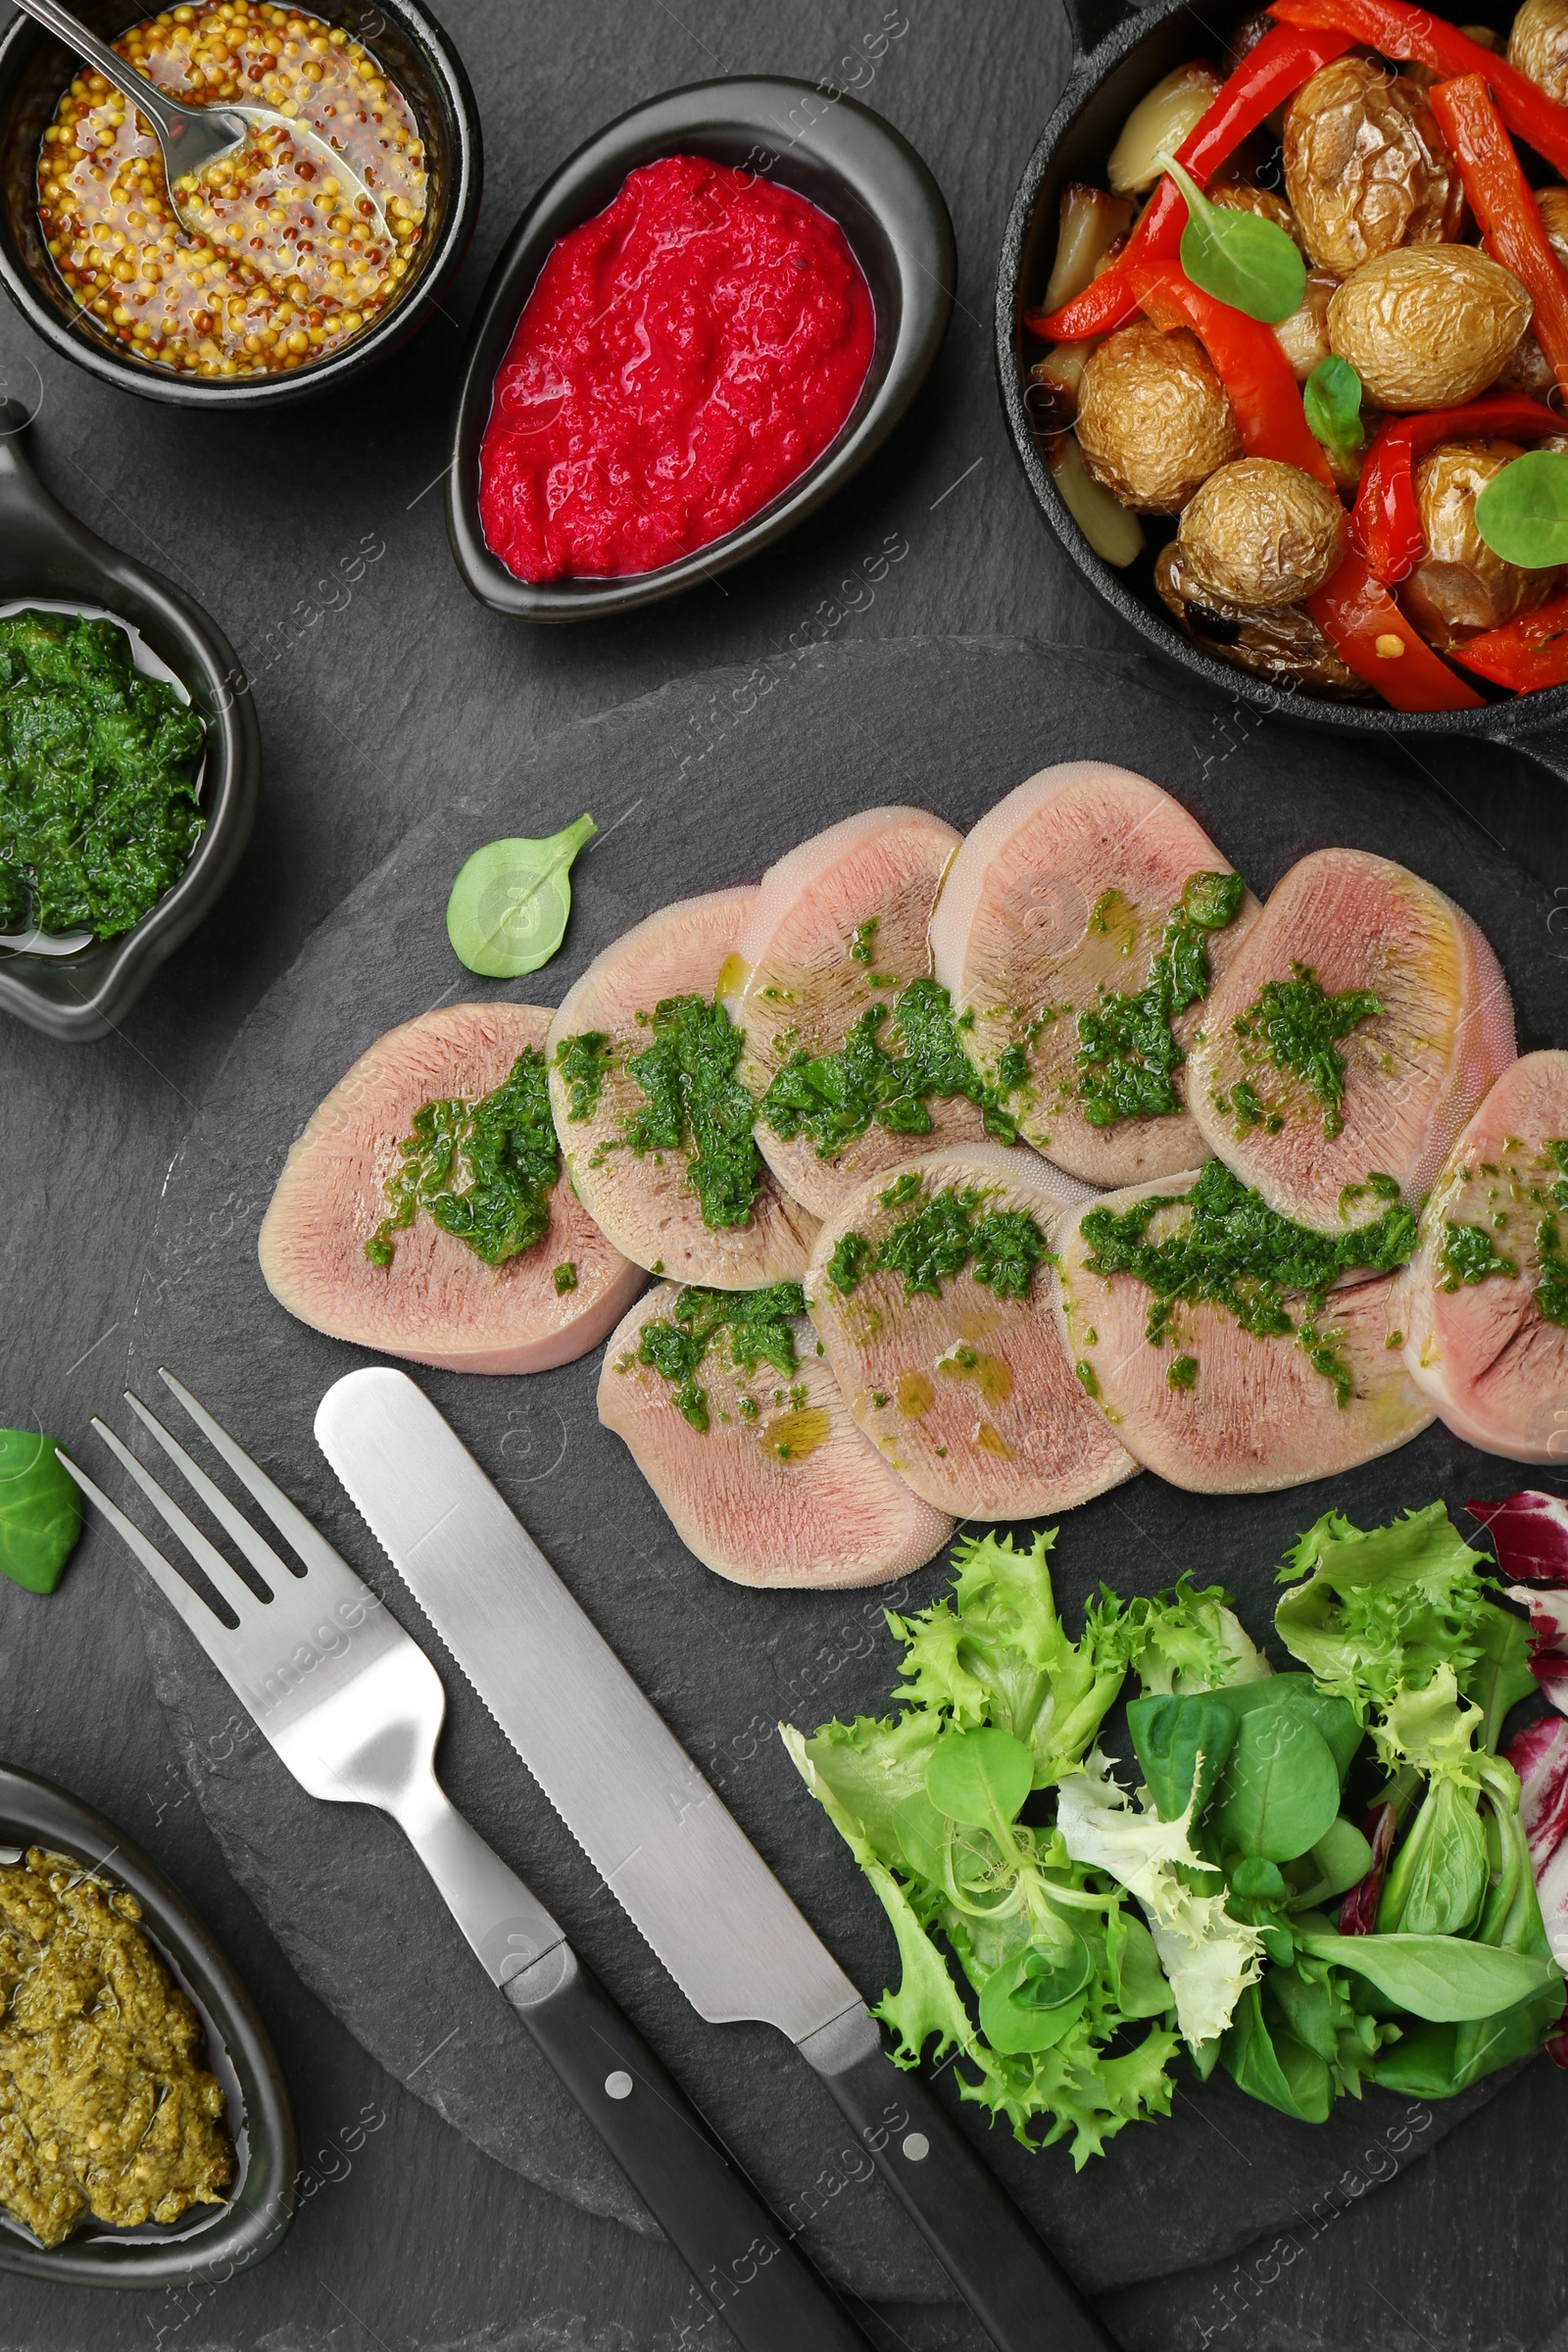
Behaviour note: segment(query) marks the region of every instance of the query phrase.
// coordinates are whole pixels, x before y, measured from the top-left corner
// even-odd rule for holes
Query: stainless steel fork
[[[103,1420],[91,1424],[189,1555],[207,1590],[192,1584],[63,1450],[58,1458],[159,1586],[295,1778],[318,1799],[369,1804],[391,1815],[410,1839],[474,1951],[748,2352],[865,2352],[865,2340],[793,2246],[714,2134],[576,1956],[555,1919],[451,1805],[434,1775],[434,1754],[446,1708],[443,1684],[423,1650],[282,1491],[180,1382],[165,1369],[160,1377],[303,1565],[283,1558],[139,1398],[126,1391],[129,1407],[247,1562],[237,1570]],[[712,2281],[747,2280],[744,2293],[714,2294]]]

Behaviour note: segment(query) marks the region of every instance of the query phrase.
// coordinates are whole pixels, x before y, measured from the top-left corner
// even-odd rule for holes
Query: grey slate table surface
[[[518,748],[697,670],[774,655],[892,533],[910,553],[834,632],[841,639],[962,634],[1129,649],[1049,542],[1016,478],[991,380],[989,318],[994,255],[1011,189],[1067,64],[1065,32],[1052,2],[908,0],[899,9],[780,0],[765,11],[713,0],[442,0],[483,107],[488,183],[477,242],[450,313],[356,398],[272,420],[213,420],[122,398],[46,355],[9,310],[0,319],[0,378],[36,416],[29,451],[49,486],[95,529],[190,587],[232,637],[253,676],[268,763],[256,841],[224,906],[164,972],[119,1037],[73,1052],[9,1024],[0,1038],[0,1417],[76,1441],[122,1386],[165,1172],[239,1023],[326,915],[411,827],[466,781],[466,743]],[[593,128],[653,90],[730,70],[830,74],[847,46],[898,24],[865,97],[917,144],[947,190],[959,239],[959,303],[944,356],[909,420],[855,487],[771,557],[644,619],[547,635],[517,631],[466,600],[446,552],[438,489],[461,330],[501,240],[538,181]],[[667,2249],[546,2195],[484,2156],[388,2079],[303,1987],[219,1859],[159,1711],[122,1562],[95,1532],[48,1602],[0,1584],[0,1753],[58,1779],[125,1824],[200,1907],[252,1986],[285,2061],[300,2123],[309,2193],[291,2239],[264,2268],[203,2297],[102,2295],[0,2282],[0,2352],[176,2344],[181,2352],[675,2352],[689,2308],[684,2273]],[[1565,2352],[1568,2256],[1559,2221],[1568,2184],[1568,2084],[1538,2062],[1438,2150],[1363,2202],[1366,2178],[1352,2173],[1331,2224],[1111,2297],[1105,2317],[1129,2348],[1223,2343],[1268,2352]],[[1504,754],[1430,755],[1430,790],[1460,800],[1547,888],[1568,898],[1568,835],[1556,783]],[[878,2322],[886,2345],[981,2352],[981,2337],[961,2312],[904,2306]],[[369,535],[386,546],[346,608],[306,625],[315,581]],[[1542,955],[1568,951],[1568,916],[1544,922]],[[1215,704],[1216,757],[1235,722]]]

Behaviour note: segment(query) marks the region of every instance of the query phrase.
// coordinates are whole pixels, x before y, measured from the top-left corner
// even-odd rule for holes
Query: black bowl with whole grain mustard
[[[117,2228],[86,2218],[59,2244],[47,2244],[0,2205],[0,2270],[64,2284],[153,2288],[191,2280],[219,2284],[272,2252],[290,2227],[297,2199],[298,2153],[294,2126],[281,2070],[249,1995],[208,1932],[166,1877],[111,1821],[45,1779],[0,1765],[0,1862],[13,1867],[31,1847],[62,1858],[114,1896],[134,1898],[136,1926],[193,2007],[202,2029],[201,2064],[221,2085],[225,2100],[222,2126],[235,2150],[234,2174],[221,2203],[192,2204],[178,2221]]]
[[[868,461],[904,416],[937,357],[952,312],[956,266],[955,238],[944,196],[921,157],[889,123],[851,98],[792,78],[736,76],[667,91],[612,122],[559,167],[532,198],[494,267],[468,333],[447,487],[448,533],[459,570],[473,595],[494,611],[524,619],[555,622],[601,617],[639,609],[707,580],[775,543],[836,493]],[[497,375],[539,273],[557,241],[607,207],[633,170],[678,153],[756,172],[808,200],[838,225],[867,281],[875,312],[875,341],[869,368],[848,419],[820,455],[750,519],[678,560],[645,572],[530,582],[510,571],[486,543],[479,508],[479,459]]]
[[[1022,313],[1039,307],[1055,256],[1062,192],[1072,181],[1102,184],[1106,158],[1131,111],[1170,71],[1194,59],[1213,59],[1251,10],[1255,0],[1226,0],[1218,11],[1176,0],[1064,0],[1073,52],[1064,90],[1024,170],[1003,237],[995,298],[995,357],[1004,413],[1023,474],[1048,525],[1095,592],[1166,662],[1202,680],[1233,704],[1249,704],[1265,713],[1380,741],[1415,745],[1421,737],[1465,736],[1522,752],[1568,780],[1568,686],[1556,686],[1458,710],[1403,711],[1364,702],[1340,702],[1266,680],[1225,661],[1182,631],[1153,588],[1152,550],[1121,570],[1093,548],[1055,484],[1028,399],[1030,364],[1047,348],[1022,328]],[[1477,6],[1440,10],[1444,17],[1490,22],[1504,36],[1511,12],[1493,0],[1477,0]]]
[[[408,104],[422,140],[428,172],[427,206],[418,252],[399,292],[336,346],[275,373],[193,374],[142,357],[76,301],[51,256],[38,213],[38,160],[58,104],[84,69],[58,37],[19,11],[0,39],[0,281],[28,321],[52,348],[104,381],[149,398],[194,407],[254,410],[309,401],[358,379],[388,357],[426,321],[466,255],[477,217],[483,169],[478,112],[462,60],[436,19],[416,0],[322,0],[300,11],[361,41]],[[132,0],[73,0],[85,25],[113,41],[156,13]]]
[[[202,721],[205,735],[197,803],[204,824],[186,862],[170,887],[131,928],[110,938],[93,937],[68,955],[0,945],[0,1009],[62,1041],[97,1040],[118,1027],[158,968],[208,913],[233,875],[252,827],[260,777],[261,742],[252,699],[235,651],[204,611],[185,592],[96,537],[59,506],[38,480],[20,448],[26,416],[18,406],[0,401],[0,615],[29,609],[106,615],[140,638],[141,650],[173,675]]]

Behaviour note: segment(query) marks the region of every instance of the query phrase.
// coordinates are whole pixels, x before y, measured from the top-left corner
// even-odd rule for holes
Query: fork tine
[[[258,1598],[271,1598],[272,1588],[266,1580],[297,1575],[261,1536],[142,1401],[129,1390],[123,1392],[125,1400],[152,1437],[177,1467],[258,1574]]]
[[[253,1610],[265,1605],[224,1557],[107,1424],[94,1416],[92,1426],[212,1583],[214,1589],[237,1616],[242,1627]]]
[[[308,1518],[169,1369],[160,1367],[160,1376],[308,1568],[324,1568],[354,1574]]]
[[[216,1664],[227,1674],[228,1668],[220,1636],[230,1631],[178,1572],[173,1569],[141,1531],[58,1446],[55,1452],[62,1467],[96,1506],[157,1585]]]

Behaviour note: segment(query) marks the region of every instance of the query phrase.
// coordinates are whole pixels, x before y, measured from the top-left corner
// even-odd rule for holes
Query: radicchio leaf
[[[1345,1896],[1339,1918],[1339,1930],[1342,1935],[1362,1935],[1374,1932],[1380,1896],[1397,1824],[1397,1812],[1393,1802],[1385,1802],[1365,1812],[1358,1826],[1372,1847],[1372,1864],[1365,1876]]]
[[[1513,1584],[1504,1589],[1508,1596],[1529,1611],[1532,1636],[1528,1663],[1544,1692],[1561,1712],[1568,1715],[1568,1593],[1544,1592]]]
[[[1525,1727],[1502,1753],[1521,1781],[1520,1819],[1526,1835],[1544,1923],[1552,1953],[1561,1966],[1568,1960],[1568,1723],[1547,1715]],[[1557,2064],[1568,2066],[1568,2034],[1560,2034],[1549,2046]]]
[[[1568,1584],[1568,1499],[1537,1490],[1525,1490],[1497,1502],[1469,1500],[1465,1507],[1482,1523],[1494,1545],[1499,1566],[1507,1577],[1525,1582]]]

